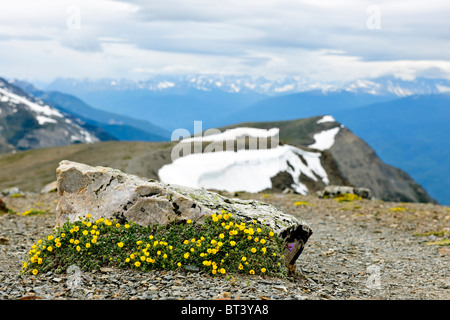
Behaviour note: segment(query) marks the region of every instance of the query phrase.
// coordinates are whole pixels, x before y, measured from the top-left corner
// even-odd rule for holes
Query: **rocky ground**
[[[191,299],[210,300],[214,299],[303,300],[385,299],[390,300],[418,299],[429,300],[450,300],[450,247],[436,244],[440,240],[449,238],[450,224],[450,208],[431,204],[391,203],[374,200],[360,200],[340,203],[331,199],[319,199],[313,196],[270,194],[239,194],[240,198],[254,198],[270,203],[307,222],[314,231],[297,263],[297,269],[304,277],[300,279],[278,279],[250,276],[212,277],[201,272],[158,272],[144,273],[106,268],[95,272],[81,272],[75,269],[63,274],[46,273],[35,276],[19,276],[23,260],[32,244],[52,231],[55,221],[56,194],[28,194],[23,197],[3,197],[8,207],[20,213],[33,208],[47,210],[45,214],[24,216],[10,213],[0,214],[0,300],[35,299],[105,299],[135,300],[140,299]]]

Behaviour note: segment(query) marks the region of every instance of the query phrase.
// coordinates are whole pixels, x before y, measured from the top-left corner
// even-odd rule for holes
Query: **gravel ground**
[[[7,205],[19,213],[34,207],[48,210],[48,214],[32,216],[22,216],[15,214],[0,214],[0,300],[37,299],[77,300],[100,299],[139,300],[143,299],[172,300],[211,300],[215,299],[254,300],[402,300],[410,299],[431,300],[450,300],[450,246],[427,245],[426,242],[443,239],[439,235],[419,236],[414,234],[450,230],[450,208],[431,204],[391,203],[373,200],[365,200],[342,203],[329,199],[319,199],[313,196],[270,194],[239,194],[240,198],[255,198],[272,204],[310,224],[314,232],[297,262],[297,269],[304,277],[300,279],[278,279],[255,276],[212,277],[201,272],[166,272],[162,271],[146,273],[106,268],[95,272],[79,272],[76,268],[64,274],[46,274],[19,276],[23,260],[31,246],[39,239],[51,232],[55,221],[56,194],[30,194],[21,198],[3,198]],[[299,200],[306,203],[295,205]]]

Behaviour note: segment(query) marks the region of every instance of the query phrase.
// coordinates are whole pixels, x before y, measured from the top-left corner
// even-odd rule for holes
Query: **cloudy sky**
[[[0,3],[0,77],[23,78],[46,82],[58,77],[90,78],[112,77],[119,78],[144,79],[155,74],[225,74],[259,76],[270,78],[293,76],[315,81],[344,81],[388,75],[409,79],[419,76],[450,78],[450,1],[446,0],[373,0],[219,0],[131,0],[127,1],[99,0],[68,1],[64,0],[13,0]]]

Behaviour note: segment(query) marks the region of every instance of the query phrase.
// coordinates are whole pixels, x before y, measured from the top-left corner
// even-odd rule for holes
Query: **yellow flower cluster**
[[[112,264],[119,267],[130,267],[145,271],[156,269],[166,269],[173,270],[187,266],[194,266],[204,268],[213,275],[221,275],[232,272],[240,272],[248,274],[272,274],[281,272],[280,261],[282,261],[282,245],[272,231],[255,220],[246,222],[238,220],[223,209],[220,213],[211,215],[201,225],[189,220],[184,224],[174,224],[174,230],[167,226],[163,228],[157,226],[141,227],[135,223],[123,223],[115,220],[100,218],[94,221],[91,215],[87,215],[85,219],[73,222],[68,222],[57,232],[39,240],[37,244],[33,245],[29,253],[29,260],[23,263],[23,271],[36,274],[43,270],[47,270],[69,260],[78,264],[79,262],[90,268]]]

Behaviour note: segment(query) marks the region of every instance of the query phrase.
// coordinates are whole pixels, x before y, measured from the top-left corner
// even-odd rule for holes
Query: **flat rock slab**
[[[127,221],[133,221],[143,226],[150,225],[155,223],[165,225],[178,220],[191,220],[195,222],[202,223],[207,217],[224,209],[234,216],[249,221],[256,220],[260,223],[268,226],[289,245],[285,252],[285,261],[289,271],[295,271],[295,262],[302,251],[312,231],[307,224],[271,205],[253,200],[230,199],[218,194],[201,189],[197,189],[176,185],[172,185],[127,174],[115,169],[104,167],[94,167],[79,163],[63,160],[56,171],[59,200],[58,199],[56,224],[59,225],[68,220],[72,222],[89,214],[95,219],[103,218],[116,219],[122,222]]]

